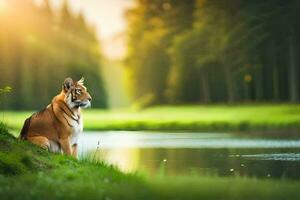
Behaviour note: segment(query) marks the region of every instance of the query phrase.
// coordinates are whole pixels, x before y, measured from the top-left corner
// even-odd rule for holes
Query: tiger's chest
[[[70,141],[71,145],[77,144],[80,134],[83,132],[83,121],[81,117],[78,121],[73,121],[72,124],[71,130]]]

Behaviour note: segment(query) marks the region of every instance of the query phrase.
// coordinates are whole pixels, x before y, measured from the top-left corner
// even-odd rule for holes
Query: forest
[[[60,10],[56,10],[52,9],[48,0],[45,0],[43,6],[38,6],[30,0],[10,0],[5,2],[7,7],[0,14],[0,25],[1,29],[0,36],[0,88],[10,86],[13,91],[9,94],[5,95],[5,99],[2,99],[2,109],[40,109],[49,104],[54,95],[59,94],[63,82],[66,77],[71,77],[78,80],[83,76],[92,93],[94,98],[93,105],[96,107],[106,107],[106,94],[100,71],[102,57],[99,50],[99,42],[96,37],[94,28],[87,24],[82,14],[75,15],[71,12],[66,1]]]
[[[299,69],[300,16],[300,1],[294,0],[267,0],[263,1],[257,0],[191,0],[187,1],[177,0],[138,0],[135,7],[127,11],[126,15],[128,23],[127,35],[128,39],[128,53],[125,60],[130,92],[134,100],[146,105],[159,104],[208,103],[218,102],[229,103],[254,102],[299,102]]]
[[[125,69],[127,94],[129,93],[132,103],[136,103],[141,107],[160,104],[180,104],[266,102],[300,102],[299,71],[300,10],[300,2],[296,0],[254,0],[250,1],[242,0],[191,0],[187,1],[175,0],[136,0],[135,5],[124,13],[127,22],[126,35],[127,52],[121,67]],[[39,109],[47,105],[53,96],[59,92],[62,81],[69,76],[78,79],[84,76],[94,99],[93,107],[108,107],[108,95],[101,71],[105,58],[101,53],[101,46],[93,26],[87,23],[82,13],[73,14],[66,0],[61,9],[53,9],[49,0],[45,0],[41,7],[29,0],[8,0],[5,11],[0,12],[0,36],[0,89],[10,85],[12,92],[2,102],[1,107],[5,109]]]

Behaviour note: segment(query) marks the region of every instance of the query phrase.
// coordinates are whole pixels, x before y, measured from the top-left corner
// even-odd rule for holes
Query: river
[[[79,155],[82,157],[89,155],[92,159],[104,161],[107,163],[115,165],[124,172],[131,172],[140,171],[152,175],[189,175],[194,174],[220,176],[240,176],[264,178],[279,178],[300,179],[300,139],[278,139],[240,136],[236,134],[218,133],[171,133],[132,131],[108,131],[106,132],[86,132],[80,137],[79,144]]]

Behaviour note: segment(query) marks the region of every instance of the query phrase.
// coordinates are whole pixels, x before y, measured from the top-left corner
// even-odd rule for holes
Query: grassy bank
[[[300,105],[277,104],[261,105],[252,104],[254,105],[236,105],[232,106],[220,105],[184,106],[161,106],[149,108],[141,111],[119,110],[104,110],[90,109],[84,111],[85,130],[157,130],[180,131],[211,131],[215,132],[220,131],[274,131],[289,130],[300,131]],[[13,112],[5,111],[2,114],[4,120],[11,128],[20,129],[26,117],[30,116],[32,112]]]
[[[176,199],[229,199],[233,200],[262,199],[287,199],[291,200],[300,198],[300,182],[285,180],[263,180],[234,177],[229,178],[207,177],[196,176],[190,177],[150,177],[131,174],[125,174],[110,166],[100,163],[95,163],[87,160],[83,161],[77,161],[71,158],[65,156],[52,154],[45,151],[26,142],[18,141],[5,130],[0,123],[0,199],[20,199],[24,200],[31,199],[101,199],[144,200],[151,199],[155,200]]]

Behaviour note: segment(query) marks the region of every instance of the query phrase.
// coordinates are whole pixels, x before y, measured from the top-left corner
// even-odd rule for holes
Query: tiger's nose
[[[88,99],[91,103],[92,99],[89,95]]]

